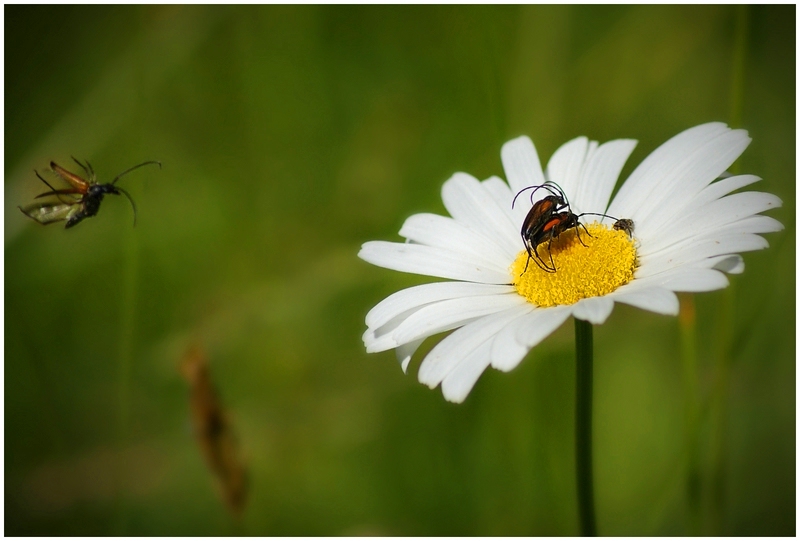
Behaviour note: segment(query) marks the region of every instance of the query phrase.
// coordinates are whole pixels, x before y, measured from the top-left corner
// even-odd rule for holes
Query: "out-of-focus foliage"
[[[780,195],[785,206],[772,213],[787,229],[768,236],[772,248],[743,256],[748,269],[725,291],[696,296],[698,442],[687,444],[687,398],[678,320],[620,306],[595,333],[595,468],[599,532],[608,535],[714,534],[794,535],[795,514],[795,7],[775,7],[548,7],[134,6],[115,7],[5,6],[5,533],[13,535],[208,534],[576,535],[577,531],[573,460],[574,359],[571,324],[550,336],[510,375],[488,370],[464,405],[454,406],[415,381],[417,359],[404,377],[391,353],[367,355],[360,340],[366,311],[389,293],[426,279],[371,267],[355,257],[362,241],[393,238],[408,214],[444,211],[439,193],[442,182],[459,169],[483,178],[501,173],[501,143],[522,133],[532,136],[544,161],[564,141],[583,134],[600,141],[629,136],[640,141],[622,177],[664,140],[693,125],[718,119],[748,129],[754,141],[736,167],[764,178],[756,188]],[[205,349],[216,391],[236,433],[248,472],[248,501],[239,521],[228,513],[192,434],[188,387],[178,371],[181,358],[192,343]],[[70,230],[33,223],[16,210],[43,189],[31,171],[71,157],[90,160],[102,182],[142,160],[161,159],[164,169],[140,169],[119,182],[137,201],[139,222],[134,230],[126,200],[107,196],[98,216]]]

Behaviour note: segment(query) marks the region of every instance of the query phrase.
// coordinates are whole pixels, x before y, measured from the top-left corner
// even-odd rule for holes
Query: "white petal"
[[[700,240],[696,239],[689,239],[677,247],[662,251],[655,255],[641,256],[641,266],[636,273],[637,279],[661,273],[667,270],[689,265],[696,266],[716,256],[723,255],[729,255],[741,252],[763,249],[768,247],[768,242],[762,237],[756,235],[736,233],[720,235],[716,238]],[[700,266],[711,266],[708,264]]]
[[[682,272],[673,273],[670,278],[663,281],[662,286],[674,291],[689,292],[700,292],[711,291],[724,288],[729,284],[728,279],[722,272],[711,269],[680,269]]]
[[[530,350],[530,348],[516,340],[515,336],[517,327],[519,323],[525,317],[521,317],[506,325],[495,337],[491,344],[491,353],[490,351],[491,364],[494,368],[505,371],[509,371],[515,367],[520,363]],[[535,309],[531,304],[531,310]]]
[[[500,284],[507,284],[511,281],[509,274],[485,267],[482,263],[467,256],[439,248],[421,245],[396,243],[381,241],[371,241],[363,244],[358,256],[362,259],[374,265],[399,271],[451,279],[483,283]]]
[[[712,260],[716,260],[711,268],[725,272],[729,274],[739,274],[743,273],[745,266],[743,259],[740,255],[736,254],[737,255],[725,256],[720,256],[717,258],[711,258]]]
[[[757,234],[782,231],[784,227],[782,223],[768,216],[760,215],[755,215],[738,221],[736,225],[739,231]]]
[[[399,315],[393,318],[383,325],[376,328],[368,328],[362,335],[362,339],[365,345],[367,353],[375,353],[393,349],[402,345],[397,342],[394,335],[395,331],[412,315],[417,312],[420,308],[415,308]]]
[[[613,301],[607,297],[593,297],[580,300],[572,309],[572,313],[575,318],[583,320],[596,325],[604,323],[613,309]]]
[[[692,128],[677,135],[659,147],[639,165],[622,187],[609,208],[608,215],[631,218],[638,224],[647,222],[649,227],[661,226],[668,216],[659,217],[659,211],[665,208],[670,211],[677,204],[688,201],[729,167],[751,141],[744,130],[732,130],[721,123],[709,123]]]
[[[589,144],[584,161],[584,164],[582,168],[582,176],[587,164],[592,160],[594,155],[599,147],[599,143],[590,139]]]
[[[625,163],[638,142],[627,138],[608,142],[598,147],[596,151],[592,152],[583,169],[580,183],[573,197],[573,201],[577,209],[587,212],[604,212],[608,205],[611,194]]]
[[[709,214],[717,216],[725,216],[724,220],[719,219],[711,221],[716,224],[729,223],[769,210],[781,207],[782,203],[781,199],[774,195],[769,193],[759,192],[745,192],[729,195],[706,205]]]
[[[508,309],[508,310],[478,319],[458,329],[437,344],[426,357],[419,368],[418,378],[420,382],[432,388],[442,382],[449,372],[479,346],[491,338],[509,322],[530,309],[527,304]]]
[[[681,163],[677,165],[669,183],[660,185],[663,191],[661,202],[654,197],[644,205],[647,213],[647,227],[653,230],[671,222],[675,215],[683,213],[685,209],[698,207],[692,201],[717,177],[719,168],[724,164],[729,165],[738,158],[751,141],[744,130],[734,130],[720,136],[696,151]]]
[[[693,292],[698,291],[708,291],[725,287],[728,282],[723,273],[713,269],[704,267],[680,266],[661,273],[636,280],[627,286],[637,286],[636,290],[647,287],[661,287],[677,291]],[[705,290],[704,287],[711,287]]]
[[[409,364],[414,353],[425,339],[422,339],[398,346],[395,351],[398,360],[404,373],[407,373]]]
[[[442,381],[442,393],[446,400],[455,403],[459,403],[463,402],[481,375],[489,364],[490,356],[489,352],[490,348],[490,341],[486,341],[469,354],[459,363],[454,368]]]
[[[509,187],[502,179],[496,176],[493,176],[482,181],[481,184],[492,197],[500,208],[504,209],[513,223],[514,220],[512,219],[513,215],[509,212],[511,209],[511,203],[513,196]]]
[[[637,167],[620,189],[608,210],[611,215],[622,217],[630,217],[630,213],[643,201],[649,196],[651,192],[670,171],[675,162],[681,160],[703,142],[726,132],[729,128],[724,123],[714,122],[696,126],[678,134],[661,145],[654,151]]]
[[[676,210],[680,216],[684,208],[694,208],[693,199],[709,184],[743,152],[751,141],[744,130],[733,130],[713,139],[684,158],[675,162],[673,171],[667,180],[662,180],[662,184],[653,192],[650,200],[643,202],[643,208],[638,209],[646,227],[642,232],[656,231],[674,221]]]
[[[461,298],[446,300],[431,304],[421,308],[407,318],[392,334],[395,341],[400,344],[426,337],[458,327],[477,318],[503,311],[526,303],[524,298],[515,293],[508,294]]]
[[[524,188],[530,186],[543,184],[545,180],[535,147],[528,136],[521,136],[504,144],[501,151],[501,157],[504,169],[511,191],[515,194]]]
[[[508,185],[500,178],[494,176],[482,182],[482,184],[498,205],[505,211],[508,216],[510,221],[517,227],[514,232],[513,239],[514,242],[520,242],[519,230],[528,210],[525,206],[519,204],[512,208],[512,203],[515,194],[512,194]]]
[[[513,260],[508,258],[494,243],[481,234],[475,232],[451,218],[433,214],[424,213],[413,215],[406,220],[398,234],[417,243],[443,248],[455,252],[468,254],[483,263],[486,267],[501,271],[508,269]]]
[[[731,224],[727,224],[714,229],[710,229],[698,235],[694,239],[694,244],[699,244],[706,241],[716,242],[721,244],[725,239],[741,236],[753,237],[758,233],[769,233],[782,230],[783,226],[779,221],[771,219],[769,216],[763,216],[755,215]],[[756,249],[765,248],[768,246],[765,240],[763,246],[759,245]]]
[[[782,203],[780,199],[772,194],[759,192],[744,192],[727,196],[695,209],[680,220],[671,224],[659,230],[653,228],[648,224],[637,224],[637,236],[642,243],[640,254],[649,255],[678,242],[711,234],[716,230],[728,225],[769,209],[780,207]],[[726,231],[730,231],[730,227],[725,227]]]
[[[608,296],[615,301],[624,303],[639,308],[653,312],[666,315],[677,315],[679,308],[678,298],[673,291],[660,287],[656,287],[638,288],[625,291],[624,286]]]
[[[474,231],[481,233],[497,244],[499,249],[503,250],[509,260],[513,261],[519,251],[518,243],[514,241],[517,228],[509,218],[507,214],[495,201],[477,179],[465,173],[456,173],[442,186],[442,199],[445,206],[451,216]]]
[[[714,223],[694,233],[684,232],[684,238],[674,239],[672,244],[664,244],[664,248],[655,250],[651,242],[645,250],[641,248],[640,253],[643,257],[647,257],[681,249],[702,243],[706,241],[712,241],[718,244],[725,238],[732,237],[742,234],[757,234],[780,231],[783,229],[783,224],[768,216],[754,215],[728,223]],[[757,249],[761,247],[766,247],[766,243],[762,245],[752,249]]]
[[[395,348],[405,343],[426,338],[432,335],[462,326],[481,317],[524,303],[524,299],[516,294],[503,294],[455,298],[427,304],[402,312],[377,328],[368,328],[362,337],[368,353],[373,353]]]
[[[572,196],[576,193],[579,181],[589,146],[589,140],[585,137],[578,137],[560,146],[548,162],[546,174],[548,181],[558,184],[568,197]],[[575,206],[572,211],[583,210]]]
[[[516,367],[530,350],[559,327],[571,315],[571,308],[566,306],[561,306],[550,308],[536,308],[506,325],[498,334],[493,341],[491,355],[493,368],[507,372]]]
[[[739,175],[726,177],[711,184],[702,190],[698,195],[691,199],[691,206],[701,206],[723,197],[736,190],[762,180],[754,175]]]
[[[452,298],[469,297],[510,293],[514,291],[513,286],[507,285],[479,284],[470,282],[437,282],[420,285],[401,290],[389,296],[368,312],[365,319],[367,326],[375,328],[380,327],[393,318],[409,310],[422,307],[428,304]]]
[[[686,194],[678,193],[670,196],[669,207],[671,214],[666,220],[670,222],[677,221],[675,222],[685,221],[687,214],[698,209],[702,209],[705,205],[723,197],[738,189],[761,180],[760,178],[754,175],[742,175],[734,176],[726,172],[716,181],[702,189],[695,197],[687,197]]]

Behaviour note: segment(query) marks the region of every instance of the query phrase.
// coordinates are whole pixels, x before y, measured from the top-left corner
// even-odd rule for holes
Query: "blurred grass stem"
[[[118,363],[118,393],[117,446],[119,457],[119,472],[117,472],[117,493],[118,497],[117,524],[117,535],[124,535],[127,528],[128,516],[128,502],[124,480],[129,477],[129,469],[124,459],[127,454],[123,452],[128,444],[131,406],[131,370],[133,355],[139,259],[139,249],[134,229],[129,227],[123,255],[122,286]]]
[[[726,440],[731,363],[731,346],[734,333],[735,284],[731,283],[723,292],[716,311],[716,340],[713,355],[713,378],[709,397],[705,405],[701,404],[696,339],[696,322],[693,296],[686,295],[682,297],[679,319],[682,349],[685,398],[685,422],[686,486],[689,535],[720,535],[724,523],[726,464],[725,444]],[[747,5],[736,6],[731,72],[730,105],[730,125],[735,128],[742,126],[745,83],[745,73],[749,22]],[[701,410],[707,411],[708,417],[707,447],[701,444]],[[738,175],[740,168],[738,161],[730,167],[730,173]]]
[[[596,536],[592,463],[592,398],[593,376],[593,345],[592,324],[575,318],[576,354],[576,419],[575,423],[576,467],[577,490],[580,531],[580,536]]]
[[[749,21],[747,5],[737,5],[736,10],[735,32],[733,48],[730,102],[731,111],[729,124],[734,128],[742,127],[745,79],[745,74]],[[739,166],[733,165],[731,172],[735,173],[734,168]]]
[[[694,298],[691,294],[682,294],[680,300],[680,308],[678,319],[681,349],[684,398],[684,447],[686,484],[685,488],[688,524],[688,535],[698,536],[701,528],[701,493],[701,472],[699,450],[700,392],[696,339],[696,318]]]
[[[707,503],[709,512],[707,530],[703,533],[709,535],[721,535],[725,521],[727,453],[726,452],[731,371],[731,345],[733,341],[736,304],[736,284],[732,282],[722,293],[722,298],[717,309],[717,319],[716,346],[714,352],[714,377],[709,406],[710,420],[709,449],[709,467],[706,480],[707,492]],[[743,126],[743,119],[746,63],[749,26],[749,9],[747,5],[738,5],[736,9],[731,74],[731,98],[730,125],[735,128]],[[730,167],[731,174],[739,174],[741,167],[738,161]]]

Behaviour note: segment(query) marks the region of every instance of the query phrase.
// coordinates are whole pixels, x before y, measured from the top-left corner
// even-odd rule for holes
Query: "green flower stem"
[[[585,536],[596,536],[592,464],[592,398],[593,376],[593,348],[592,327],[590,323],[575,318],[576,354],[576,464],[577,492],[580,527],[580,535]]]

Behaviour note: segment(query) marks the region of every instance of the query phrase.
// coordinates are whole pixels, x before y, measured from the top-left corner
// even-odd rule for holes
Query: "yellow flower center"
[[[536,306],[547,307],[573,304],[584,298],[606,295],[632,280],[637,263],[637,257],[634,242],[625,231],[611,229],[598,223],[587,225],[588,234],[580,225],[580,240],[576,229],[570,229],[551,241],[543,242],[536,247],[540,265],[555,268],[555,272],[546,272],[529,256],[526,250],[521,251],[511,266],[512,283],[519,294]]]

